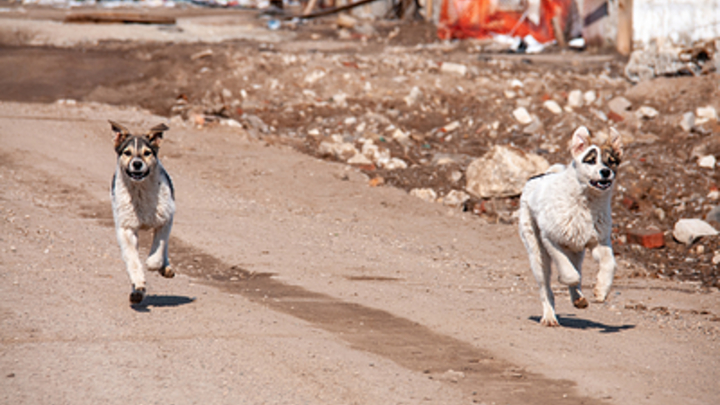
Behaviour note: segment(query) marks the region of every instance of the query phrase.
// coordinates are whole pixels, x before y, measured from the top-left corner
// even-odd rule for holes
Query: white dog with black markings
[[[622,155],[622,143],[619,133],[612,128],[610,136],[601,144],[596,144],[587,128],[581,126],[573,134],[570,149],[573,159],[568,166],[556,165],[546,173],[530,179],[524,187],[520,201],[519,222],[519,233],[528,253],[532,271],[539,285],[543,311],[541,324],[547,326],[558,326],[554,305],[554,297],[551,287],[551,262],[557,268],[560,283],[567,285],[573,305],[578,308],[587,308],[588,302],[581,291],[581,268],[586,248],[590,250],[593,256],[600,264],[594,294],[597,301],[604,302],[612,285],[616,265],[611,244],[611,232],[612,228],[611,207],[612,190]]]
[[[170,128],[163,124],[155,126],[144,135],[133,135],[122,125],[109,121],[115,135],[114,144],[117,155],[117,166],[112,182],[111,193],[112,205],[116,231],[124,262],[132,284],[132,291],[129,298],[131,303],[137,304],[142,301],[146,293],[144,266],[140,258],[138,247],[138,230],[152,230],[154,234],[150,252],[145,264],[149,271],[158,271],[163,277],[174,278],[174,272],[170,266],[168,258],[168,243],[175,210],[174,191],[171,178],[158,159],[159,146],[164,132]]]

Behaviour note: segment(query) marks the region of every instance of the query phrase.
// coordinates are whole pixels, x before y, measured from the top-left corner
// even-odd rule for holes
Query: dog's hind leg
[[[597,260],[599,264],[599,270],[597,276],[597,281],[594,290],[595,299],[599,302],[604,302],[612,286],[616,265],[610,241],[605,242],[607,243],[599,244],[592,249],[592,254],[595,260]]]
[[[125,228],[118,228],[117,233],[118,240],[129,277],[131,281],[133,290],[129,298],[131,303],[136,304],[141,302],[146,292],[145,279],[143,268],[140,258],[138,248],[138,239],[136,230]]]
[[[568,286],[568,288],[573,305],[577,308],[582,309],[587,308],[589,304],[587,300],[584,296],[582,292],[581,284],[582,276],[582,265],[584,258],[585,251],[580,252],[568,252],[568,257],[573,264],[578,273],[581,277],[577,285],[572,286]]]
[[[540,323],[545,326],[559,326],[554,309],[554,295],[551,288],[551,262],[547,252],[543,247],[538,236],[538,231],[531,218],[527,208],[521,207],[519,225],[521,238],[527,250],[530,263],[531,269],[539,287],[540,296],[543,307],[543,316]]]
[[[163,277],[170,278],[174,277],[175,274],[169,263],[168,252],[168,245],[170,233],[172,225],[172,220],[171,220],[163,226],[154,230],[153,240],[149,256],[146,263],[149,271],[158,271]]]

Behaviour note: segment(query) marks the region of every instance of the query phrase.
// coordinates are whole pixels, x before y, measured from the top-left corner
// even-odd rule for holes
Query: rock
[[[362,153],[358,153],[354,155],[354,156],[347,160],[347,163],[353,165],[372,165],[373,163],[370,159],[363,154]]]
[[[304,82],[308,84],[314,84],[324,77],[326,74],[326,72],[322,70],[315,70],[309,74],[305,77]]]
[[[632,103],[628,100],[621,96],[619,96],[614,98],[608,102],[608,108],[614,113],[624,117],[628,110],[632,107]]]
[[[427,188],[417,188],[410,191],[409,194],[413,196],[421,199],[428,202],[434,202],[437,198],[437,193],[433,189]]]
[[[269,126],[259,117],[255,115],[251,114],[243,114],[240,118],[252,129],[257,130],[263,133],[269,133]]]
[[[404,99],[408,107],[412,106],[418,102],[422,97],[422,93],[419,88],[416,86],[411,89],[411,90],[409,94]]]
[[[720,206],[713,206],[710,211],[706,214],[705,219],[707,221],[711,221],[720,223]]]
[[[528,178],[546,171],[549,167],[548,162],[540,156],[524,152],[518,149],[506,146],[496,145],[488,153],[472,162],[468,167],[466,173],[466,179],[467,183],[466,190],[472,195],[479,198],[508,197],[520,195],[523,187]]]
[[[525,87],[524,86],[523,82],[517,79],[514,79],[510,81],[510,87],[514,89],[521,88]]]
[[[338,28],[342,28],[351,29],[355,27],[357,25],[358,21],[357,19],[353,17],[348,14],[340,13],[342,14],[338,14],[338,16],[336,20],[336,25]]]
[[[454,207],[459,207],[463,205],[467,201],[471,198],[466,192],[458,190],[451,190],[447,195],[442,198],[442,203],[447,206]]]
[[[639,119],[652,119],[658,116],[659,112],[655,109],[651,107],[647,106],[641,106],[635,113],[636,117]]]
[[[710,169],[714,169],[716,165],[716,158],[712,155],[708,155],[698,159],[698,165],[701,167]]]
[[[596,92],[592,90],[591,90],[584,93],[583,96],[584,104],[589,105],[596,101],[597,97]]]
[[[512,113],[514,117],[520,124],[525,125],[530,124],[533,120],[532,116],[528,113],[527,109],[523,107],[518,107],[520,108],[515,109]]]
[[[543,104],[544,107],[552,113],[558,115],[562,113],[562,109],[558,103],[553,100],[546,100]]]
[[[709,106],[705,107],[697,107],[696,112],[697,119],[695,123],[696,125],[700,125],[706,122],[711,121],[717,121],[718,117],[717,112],[713,106]]]
[[[369,158],[372,162],[377,163],[381,161],[390,161],[390,152],[387,150],[382,150],[370,140],[363,144],[362,149],[362,154]]]
[[[338,143],[336,142],[322,141],[318,147],[318,152],[323,156],[332,156],[340,160],[344,161],[349,159],[353,157],[359,153],[355,146],[349,143],[342,142]]]
[[[647,227],[649,228],[627,230],[627,242],[633,244],[637,244],[649,249],[664,247],[664,233],[656,227]]]
[[[405,132],[398,128],[393,132],[392,137],[395,140],[400,144],[403,145],[407,145],[411,142],[409,134]]]
[[[543,126],[539,119],[535,118],[534,118],[530,124],[524,128],[523,129],[523,133],[528,135],[532,135],[536,134],[541,131],[542,131],[543,127]]]
[[[680,219],[675,225],[673,231],[673,237],[679,242],[688,245],[692,244],[697,239],[706,236],[714,236],[718,234],[718,231],[708,223],[699,219]]]
[[[320,136],[320,132],[318,129],[314,128],[309,130],[308,129],[307,135],[315,137]]]
[[[443,62],[441,66],[440,71],[443,73],[453,74],[461,76],[465,76],[467,72],[467,66],[460,64],[449,62]]]
[[[454,121],[447,124],[443,127],[441,129],[442,133],[448,133],[453,131],[459,128],[461,125],[459,121]]]
[[[679,124],[682,129],[686,132],[690,132],[695,126],[695,114],[691,112],[684,113]]]
[[[349,126],[353,125],[357,123],[357,118],[355,117],[348,117],[344,120],[344,124],[348,126]]]
[[[389,170],[404,169],[408,167],[406,162],[399,158],[395,157],[392,158],[386,161],[381,161],[382,163],[382,167],[387,170]]]
[[[568,106],[571,108],[577,108],[582,106],[583,104],[583,93],[579,90],[574,90],[569,93],[568,98]]]
[[[336,104],[341,107],[343,107],[347,106],[347,96],[345,93],[341,92],[331,97],[332,101]]]

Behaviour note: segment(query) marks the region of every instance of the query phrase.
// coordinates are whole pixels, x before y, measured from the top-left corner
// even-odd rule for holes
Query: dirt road
[[[115,162],[107,118],[141,129],[164,119],[143,112],[98,105],[48,105],[3,103],[0,107],[0,186],[2,277],[0,387],[3,403],[291,403],[445,403],[564,403],[709,404],[717,397],[717,333],[707,315],[720,313],[717,293],[700,293],[696,285],[628,279],[621,273],[611,300],[580,312],[572,308],[564,291],[558,291],[561,328],[539,327],[540,304],[513,226],[484,224],[480,218],[419,200],[395,188],[368,188],[365,176],[344,165],[319,161],[296,152],[249,139],[240,130],[172,128],[160,153],[177,186],[178,211],[170,255],[180,275],[172,280],[150,277],[148,305],[133,310],[127,303],[129,287],[112,230],[108,188]],[[665,309],[665,313],[626,309],[638,303]]]

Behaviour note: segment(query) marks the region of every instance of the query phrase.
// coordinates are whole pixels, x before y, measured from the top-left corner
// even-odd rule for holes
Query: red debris
[[[664,247],[664,233],[657,228],[653,227],[638,229],[631,229],[627,231],[627,241],[628,243],[640,245],[648,249]]]

